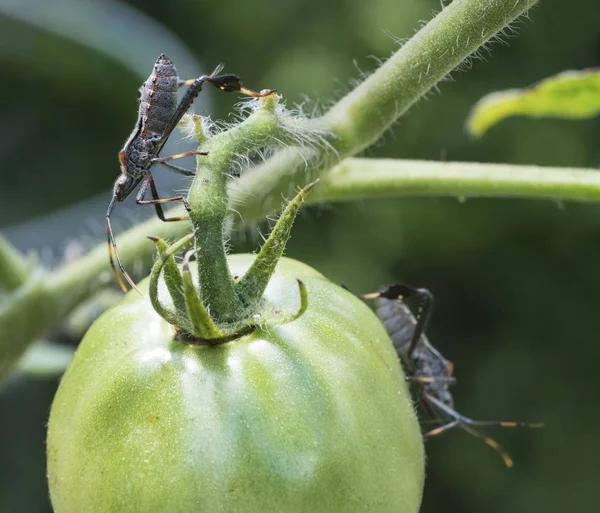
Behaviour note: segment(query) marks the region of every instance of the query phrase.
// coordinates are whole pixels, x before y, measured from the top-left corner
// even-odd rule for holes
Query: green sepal
[[[189,266],[189,261],[194,252],[193,250],[186,254],[183,262],[182,271],[183,291],[184,291],[187,314],[191,324],[191,332],[193,336],[210,344],[213,341],[226,338],[229,334],[220,330],[213,321],[198,295]]]
[[[308,307],[308,295],[305,283],[298,279],[297,280],[300,296],[300,306],[296,312],[286,312],[266,305],[263,309],[252,316],[253,325],[266,325],[273,326],[286,324],[294,321],[301,317]]]
[[[285,247],[290,236],[290,232],[298,211],[304,199],[318,181],[318,180],[304,187],[293,200],[288,203],[249,270],[235,285],[235,290],[238,298],[243,305],[250,306],[257,303],[263,295],[266,288],[284,251]]]
[[[149,237],[155,244],[160,258],[164,260],[163,274],[164,280],[176,310],[180,314],[185,314],[186,310],[186,303],[183,291],[184,286],[181,274],[173,255],[168,258],[167,254],[169,247],[165,241],[159,238]]]
[[[158,295],[158,285],[162,270],[169,261],[174,265],[178,275],[179,271],[174,259],[174,255],[182,249],[193,242],[194,238],[194,233],[190,233],[163,251],[159,248],[159,244],[163,250],[166,245],[162,239],[153,237],[149,237],[155,244],[159,253],[159,257],[152,268],[150,276],[149,291],[150,300],[157,313],[172,325],[183,331],[191,331],[191,324],[186,314],[188,309],[185,309],[181,312],[164,306],[160,301]],[[174,281],[170,282],[174,287]],[[180,274],[179,281],[182,282]]]

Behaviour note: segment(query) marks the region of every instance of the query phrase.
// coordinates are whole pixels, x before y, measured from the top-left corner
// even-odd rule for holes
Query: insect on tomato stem
[[[272,94],[272,90],[257,93],[244,88],[239,77],[233,74],[217,75],[223,68],[222,64],[216,67],[211,75],[205,75],[192,80],[179,80],[174,63],[165,54],[160,54],[150,75],[140,89],[138,117],[135,127],[118,155],[122,173],[116,180],[106,216],[109,247],[109,257],[113,271],[121,288],[126,292],[126,287],[115,266],[113,256],[116,260],[122,275],[132,288],[141,293],[126,271],[120,257],[110,221],[110,218],[115,202],[122,202],[141,184],[136,200],[137,205],[154,205],[157,216],[164,222],[178,221],[188,219],[187,217],[166,218],[161,205],[170,202],[182,202],[189,211],[186,198],[182,196],[167,198],[159,197],[150,168],[158,163],[180,174],[191,176],[196,173],[171,164],[170,161],[193,155],[205,155],[206,152],[193,151],[160,158],[159,154],[170,135],[202,89],[203,84],[207,82],[226,92],[236,92],[255,97],[261,97]],[[181,101],[177,101],[177,91],[179,86],[189,86]],[[149,201],[143,198],[149,186],[152,197]]]

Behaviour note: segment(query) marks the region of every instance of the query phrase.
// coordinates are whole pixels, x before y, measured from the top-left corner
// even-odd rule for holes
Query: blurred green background
[[[456,365],[457,384],[454,389],[458,411],[472,418],[545,421],[542,430],[500,430],[494,434],[516,460],[511,471],[493,451],[465,433],[454,430],[428,443],[428,472],[422,513],[578,512],[597,511],[600,443],[596,433],[600,422],[598,364],[600,357],[597,313],[600,278],[594,267],[600,256],[600,206],[517,200],[402,199],[327,206],[302,213],[286,255],[303,260],[358,293],[374,290],[384,283],[400,281],[430,288],[437,297],[436,310],[429,327],[430,338]],[[18,247],[39,249],[47,266],[58,265],[67,249],[74,252],[103,240],[103,216],[118,169],[116,155],[133,126],[137,111],[136,92],[161,50],[171,56],[186,79],[209,71],[221,61],[254,89],[275,87],[291,106],[308,100],[320,110],[348,90],[351,80],[376,65],[370,56],[387,57],[396,47],[389,35],[406,38],[441,5],[439,0],[370,0],[207,2],[185,0],[116,2],[81,0],[0,0],[0,135],[0,228]],[[599,120],[574,121],[512,119],[491,130],[482,140],[470,140],[462,126],[471,105],[482,95],[496,89],[525,86],[562,70],[597,66],[600,56],[600,9],[597,0],[573,0],[561,3],[545,0],[517,25],[519,37],[505,38],[509,45],[495,44],[468,73],[459,73],[411,110],[366,156],[592,167],[600,162]],[[0,513],[48,512],[44,455],[45,421],[57,383],[16,377],[0,394]],[[237,98],[207,90],[196,104],[196,112],[227,119]],[[114,211],[119,231],[152,212],[121,206]],[[184,186],[180,178],[158,169],[155,175],[163,192]],[[257,237],[233,236],[236,252],[254,248]],[[174,152],[186,145],[172,142]]]

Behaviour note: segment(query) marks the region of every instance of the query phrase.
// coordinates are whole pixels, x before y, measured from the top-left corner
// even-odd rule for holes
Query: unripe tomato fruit
[[[261,329],[219,346],[194,346],[174,339],[174,329],[153,311],[147,295],[147,280],[140,284],[144,297],[132,292],[94,323],[84,338],[58,390],[50,413],[48,441],[48,468],[51,499],[56,513],[200,512],[213,513],[416,513],[420,505],[424,475],[424,458],[421,434],[398,359],[381,323],[365,304],[352,294],[334,284],[313,269],[294,260],[282,259],[267,289],[266,298],[284,310],[294,311],[299,305],[297,278],[305,281],[310,305],[304,314],[293,323]],[[242,275],[252,262],[253,255],[235,255],[228,258],[233,275]]]

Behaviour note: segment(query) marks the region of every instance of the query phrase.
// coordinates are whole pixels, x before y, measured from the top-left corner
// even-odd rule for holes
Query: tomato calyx
[[[224,344],[234,341],[242,337],[249,335],[254,332],[257,326],[249,326],[246,330],[235,333],[229,337],[221,339],[216,339],[206,340],[197,338],[185,332],[178,332],[174,338],[178,341],[190,346],[212,346]]]
[[[235,317],[224,321],[219,318],[218,312],[212,312],[194,283],[194,278],[190,269],[190,260],[198,253],[197,248],[186,252],[181,267],[176,264],[175,255],[190,246],[195,240],[195,231],[191,233],[169,246],[164,240],[156,237],[149,237],[157,248],[158,258],[151,271],[149,289],[150,300],[157,313],[176,328],[179,337],[186,343],[198,345],[218,345],[247,334],[257,327],[272,326],[289,323],[299,318],[308,307],[308,293],[302,280],[297,280],[300,302],[296,311],[283,311],[274,305],[268,303],[263,296],[266,288],[282,255],[290,233],[292,225],[301,203],[316,183],[315,181],[302,189],[293,200],[288,203],[251,266],[243,276],[232,279],[236,302]],[[159,299],[159,284],[161,276],[164,276],[164,281],[171,300],[169,305],[164,303]]]

